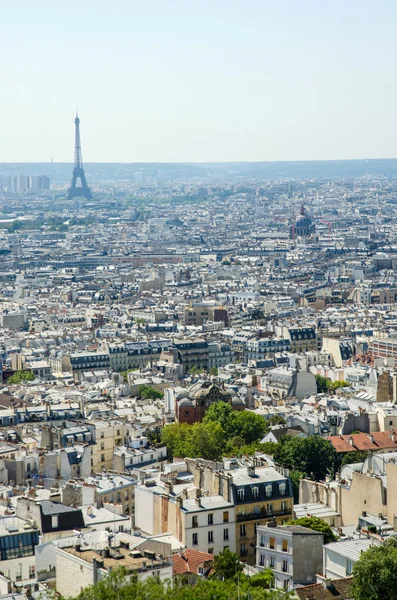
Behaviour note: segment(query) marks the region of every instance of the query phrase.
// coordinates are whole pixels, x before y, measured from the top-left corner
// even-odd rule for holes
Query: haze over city
[[[76,106],[81,112],[85,162],[244,161],[339,159],[397,156],[396,82],[393,76],[397,59],[395,28],[397,4],[390,0],[375,2],[360,0],[321,2],[314,0],[203,0],[197,3],[180,0],[116,0],[111,3],[99,0],[61,2],[21,0],[2,4],[0,27],[0,48],[2,56],[2,76],[0,161],[72,161],[73,121]]]

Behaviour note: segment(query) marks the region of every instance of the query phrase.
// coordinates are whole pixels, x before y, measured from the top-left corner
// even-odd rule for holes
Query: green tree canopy
[[[353,582],[351,590],[351,597],[355,600],[395,600],[397,597],[397,540],[394,538],[390,538],[380,545],[371,547],[360,556],[353,569]]]
[[[268,428],[268,424],[264,418],[250,411],[234,411],[228,402],[219,401],[211,404],[207,411],[202,423],[196,423],[192,425],[182,424],[168,425],[162,429],[162,440],[167,446],[169,456],[183,456],[200,457],[211,460],[218,460],[224,455],[254,454],[261,446],[259,442]]]
[[[275,461],[285,468],[300,472],[306,476],[317,481],[324,480],[327,475],[334,473],[335,467],[335,452],[331,444],[325,439],[318,436],[310,436],[303,438],[284,436],[279,439],[274,456]]]
[[[326,393],[329,389],[331,382],[330,380],[320,375],[316,375],[315,377],[317,386],[317,392],[320,393]]]
[[[125,570],[121,568],[100,580],[96,585],[85,587],[76,598],[69,600],[234,600],[238,599],[243,600],[285,600],[291,596],[282,590],[272,590],[266,589],[266,581],[272,576],[265,572],[250,579],[241,574],[238,581],[228,578],[221,580],[216,578],[206,579],[198,578],[196,585],[187,585],[183,578],[174,580],[172,586],[170,581],[163,582],[156,578],[149,577],[143,581],[138,581],[136,577],[126,576]]]
[[[215,556],[214,560],[213,569],[213,577],[218,579],[225,580],[236,580],[243,571],[243,566],[237,554],[233,552],[226,548],[219,555]]]
[[[259,441],[268,430],[269,428],[267,421],[260,415],[248,410],[240,411],[234,411],[230,404],[222,401],[218,401],[211,404],[205,414],[204,422],[218,422],[222,427],[228,439],[237,437],[243,440],[244,444],[250,444]]]
[[[141,398],[148,399],[156,399],[163,398],[163,393],[150,386],[144,385],[142,385],[138,387],[138,393]]]
[[[7,379],[7,383],[11,385],[15,385],[20,384],[24,382],[31,381],[33,381],[35,378],[34,374],[30,371],[21,370],[16,372]]]
[[[222,456],[223,450],[225,446],[225,435],[223,430],[219,423],[211,422],[207,423],[196,423],[192,425],[184,424],[175,424],[164,427],[161,432],[161,441],[166,444],[169,457],[200,457],[209,460],[219,460]]]
[[[321,533],[324,535],[324,543],[326,544],[332,542],[337,541],[337,536],[333,532],[330,526],[322,519],[315,516],[310,517],[306,516],[295,520],[292,520],[287,524],[292,525],[297,525],[308,528]]]
[[[365,451],[355,451],[351,452],[348,452],[344,454],[340,464],[341,467],[345,466],[346,464],[350,464],[364,462],[368,456],[368,453]]]

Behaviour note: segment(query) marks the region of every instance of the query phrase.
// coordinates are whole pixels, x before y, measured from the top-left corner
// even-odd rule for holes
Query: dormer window
[[[244,488],[239,488],[237,492],[239,500],[242,501],[244,500]]]
[[[283,482],[279,484],[279,491],[281,496],[285,496],[286,492],[286,484],[287,483]]]
[[[272,495],[272,486],[273,485],[269,484],[265,486],[265,489],[266,497],[270,498]]]
[[[252,489],[252,497],[255,499],[257,499],[259,495],[259,488],[256,486],[255,485]]]

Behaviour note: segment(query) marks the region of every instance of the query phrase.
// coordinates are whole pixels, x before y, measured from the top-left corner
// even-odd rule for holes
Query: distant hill
[[[131,180],[137,172],[141,172],[146,176],[159,176],[174,179],[188,179],[204,181],[230,181],[244,179],[249,180],[307,179],[311,178],[320,179],[373,177],[383,177],[389,179],[397,178],[397,159],[362,159],[356,160],[276,162],[243,162],[221,163],[85,163],[85,170],[90,183]],[[0,163],[0,176],[17,175],[18,171],[22,175],[48,175],[53,182],[66,183],[70,181],[73,167],[72,163]]]

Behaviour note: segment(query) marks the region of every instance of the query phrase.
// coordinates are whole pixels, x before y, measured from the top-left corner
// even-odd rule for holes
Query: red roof
[[[211,564],[214,559],[214,555],[196,550],[188,548],[183,553],[174,555],[172,556],[173,566],[173,574],[176,575],[187,573],[198,573],[198,569],[206,563],[210,562]],[[213,566],[208,563],[208,567]]]
[[[361,433],[339,436],[331,436],[328,438],[336,452],[365,451],[371,450],[374,451],[385,449],[397,449],[397,433],[394,429],[390,431],[380,432],[375,432],[371,434]]]

